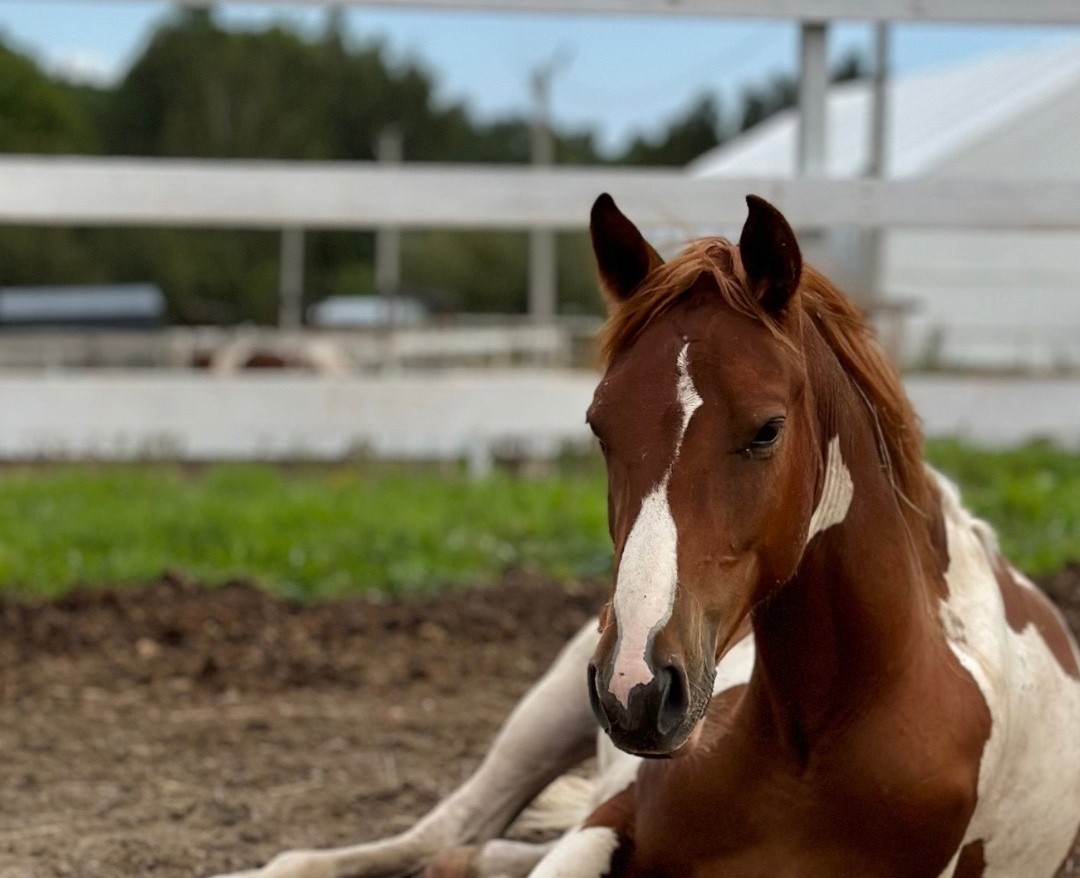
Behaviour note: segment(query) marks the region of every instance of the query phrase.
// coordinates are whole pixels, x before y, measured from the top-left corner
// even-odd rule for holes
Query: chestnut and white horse
[[[704,238],[666,264],[606,195],[593,208],[591,234],[611,317],[604,337],[607,367],[588,414],[607,461],[610,529],[615,551],[615,590],[597,625],[586,626],[513,712],[475,776],[408,832],[392,839],[341,849],[287,853],[247,875],[262,878],[382,878],[418,874],[464,878],[594,878],[762,876],[1053,876],[1080,828],[1080,662],[1076,645],[1049,601],[1001,557],[991,530],[964,510],[954,489],[924,465],[917,418],[861,316],[823,276],[803,263],[795,236],[779,211],[755,196],[738,244]],[[534,846],[498,837],[545,786],[596,750],[597,722],[602,730],[593,796],[558,842]]]

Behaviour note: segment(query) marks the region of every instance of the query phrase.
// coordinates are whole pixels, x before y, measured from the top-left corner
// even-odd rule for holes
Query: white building
[[[890,230],[884,236],[880,290],[887,299],[912,305],[905,324],[904,351],[907,360],[1004,367],[1080,367],[1080,231],[1049,232],[950,230]],[[1080,179],[1080,43],[1072,41],[895,78],[888,87],[887,175],[894,178],[977,178],[999,180]],[[794,175],[798,113],[790,109],[694,161],[687,170],[700,176]],[[871,84],[863,80],[834,86],[828,96],[827,173],[849,178],[864,174],[868,162]],[[812,258],[826,269],[850,280],[851,249],[862,239],[852,231],[830,234],[820,249],[811,247]]]

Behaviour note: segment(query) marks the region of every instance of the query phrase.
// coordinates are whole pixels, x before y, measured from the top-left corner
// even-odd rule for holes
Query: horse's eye
[[[766,453],[775,445],[781,434],[784,424],[784,418],[776,417],[765,423],[756,433],[747,450],[751,454],[759,454]]]
[[[602,453],[606,455],[607,453],[607,445],[594,424],[591,419],[587,419],[587,424],[597,441]]]

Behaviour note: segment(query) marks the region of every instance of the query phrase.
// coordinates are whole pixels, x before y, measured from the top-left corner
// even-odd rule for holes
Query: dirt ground
[[[47,604],[0,599],[0,850],[0,878],[159,876],[186,878],[258,864],[285,848],[353,843],[402,830],[467,776],[513,703],[600,603],[600,583],[555,584],[513,575],[493,588],[381,604],[362,599],[312,607],[289,605],[240,582],[209,590],[172,576],[133,590],[81,592]],[[1080,567],[1072,567],[1043,582],[1080,631]],[[1080,876],[1080,845],[1061,875]]]

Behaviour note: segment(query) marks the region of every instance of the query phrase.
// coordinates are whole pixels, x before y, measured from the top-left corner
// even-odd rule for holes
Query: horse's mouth
[[[706,700],[703,704],[692,706],[686,717],[677,729],[664,733],[654,730],[643,737],[641,730],[629,732],[616,726],[605,726],[604,730],[615,745],[624,752],[637,757],[647,759],[663,759],[680,758],[694,751],[700,742],[704,724],[704,717],[710,700]]]

